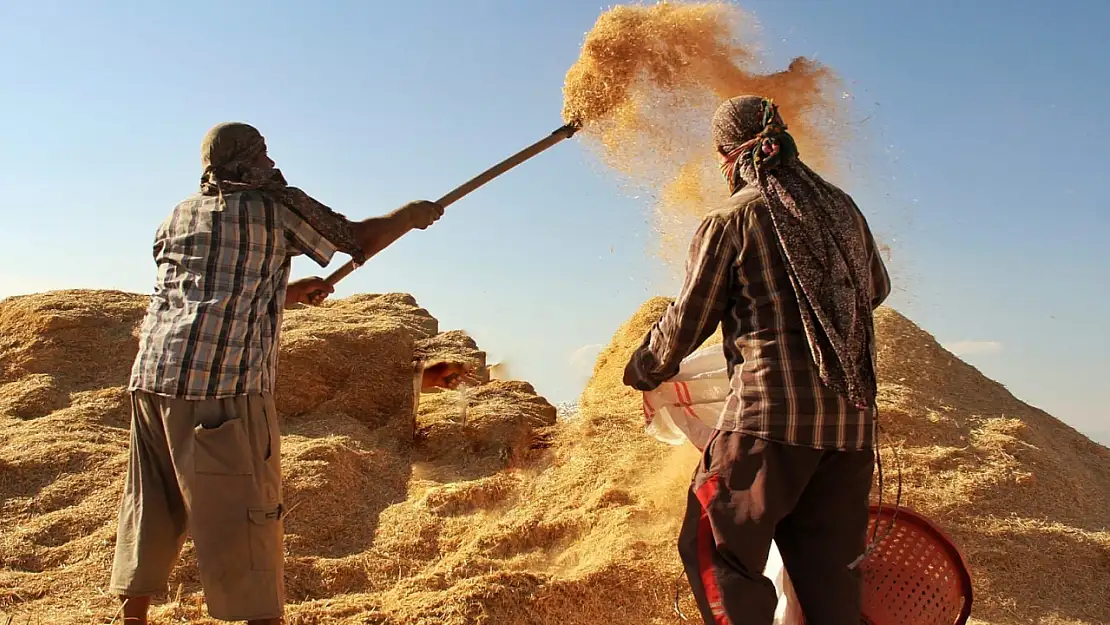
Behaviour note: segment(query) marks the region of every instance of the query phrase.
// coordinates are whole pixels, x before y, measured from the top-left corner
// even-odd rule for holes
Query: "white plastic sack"
[[[643,394],[644,414],[652,419],[647,431],[663,442],[676,446],[690,440],[700,451],[704,448],[723,408],[729,389],[727,363],[720,345],[702,347],[682,361],[678,374],[654,390]]]
[[[652,420],[647,427],[648,432],[663,442],[676,446],[688,441],[700,450],[704,449],[719,417],[730,389],[726,358],[720,344],[701,348],[682,361],[678,374],[652,391],[643,393],[644,414]],[[801,613],[791,584],[776,544],[772,542],[764,575],[774,583],[778,599],[774,625],[794,625],[802,622]]]

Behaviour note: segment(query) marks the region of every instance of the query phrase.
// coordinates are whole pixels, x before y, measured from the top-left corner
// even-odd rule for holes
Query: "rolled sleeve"
[[[338,248],[318,232],[298,215],[280,203],[278,210],[291,251],[291,255],[305,254],[322,267],[327,267]]]

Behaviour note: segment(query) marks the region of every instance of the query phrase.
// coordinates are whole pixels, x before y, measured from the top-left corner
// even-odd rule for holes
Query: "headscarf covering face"
[[[342,215],[317,201],[298,188],[288,186],[284,177],[267,156],[265,140],[257,129],[245,123],[225,123],[213,127],[206,135],[202,145],[201,156],[203,171],[201,179],[201,194],[220,197],[224,194],[257,189],[298,215],[340,251],[350,255],[360,265],[365,259],[363,251],[355,240],[352,223]]]
[[[773,221],[777,238],[785,257],[814,363],[824,384],[862,408],[873,406],[877,388],[872,355],[873,322],[870,250],[857,221],[857,208],[850,197],[799,161],[797,147],[772,101],[758,96],[742,96],[728,100],[719,107],[713,121],[713,138],[724,159],[721,169],[733,193],[748,185],[760,190]]]

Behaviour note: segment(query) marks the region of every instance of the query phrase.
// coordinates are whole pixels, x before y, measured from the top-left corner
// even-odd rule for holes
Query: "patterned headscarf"
[[[312,198],[299,188],[288,186],[282,174],[266,157],[266,145],[263,137],[257,129],[245,123],[224,123],[213,127],[206,135],[201,148],[202,167],[201,190],[202,195],[215,196],[249,190],[258,190],[295,212],[340,251],[350,255],[360,265],[365,259],[363,251],[355,240],[352,224],[347,218]]]
[[[786,259],[813,360],[824,384],[862,408],[875,404],[876,383],[872,353],[873,318],[869,251],[858,224],[856,205],[848,195],[807,167],[798,157],[798,149],[773,101],[755,95],[732,98],[719,107],[713,120],[713,134],[718,150],[726,157],[721,167],[732,192],[749,185],[759,188],[774,223],[777,238]]]

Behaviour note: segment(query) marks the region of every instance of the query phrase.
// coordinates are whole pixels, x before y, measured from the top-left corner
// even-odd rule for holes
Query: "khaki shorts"
[[[195,544],[199,572],[210,615],[220,620],[239,621],[282,617],[284,605],[280,437],[275,406],[269,394],[197,401],[169,398],[142,392],[132,393],[132,418],[130,459],[120,511],[111,591],[122,596],[148,596],[164,592],[188,530]]]

